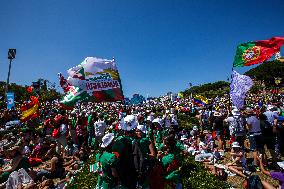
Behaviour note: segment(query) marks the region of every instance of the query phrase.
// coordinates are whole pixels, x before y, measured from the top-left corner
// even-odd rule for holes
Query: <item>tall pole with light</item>
[[[8,89],[10,77],[11,67],[12,60],[15,59],[16,55],[16,49],[9,49],[8,54],[8,59],[10,60],[9,63],[9,67],[7,80],[6,87],[6,93],[7,93],[9,89]]]

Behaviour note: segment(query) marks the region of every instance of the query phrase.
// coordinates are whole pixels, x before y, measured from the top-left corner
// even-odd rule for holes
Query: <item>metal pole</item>
[[[11,67],[12,59],[10,59],[9,66],[8,74],[6,86],[6,92],[7,94],[8,90],[10,75]]]

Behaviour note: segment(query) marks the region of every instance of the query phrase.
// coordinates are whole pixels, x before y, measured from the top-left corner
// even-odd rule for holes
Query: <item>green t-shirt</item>
[[[123,136],[119,136],[115,141],[112,147],[112,152],[116,152],[120,155],[123,155],[121,154],[125,153],[125,147],[130,146],[128,145],[132,144],[132,141],[130,137]],[[126,153],[125,155],[127,155]]]
[[[165,179],[174,183],[179,183],[180,181],[180,172],[178,168],[179,168],[177,164],[178,163],[176,158],[175,155],[170,153],[171,154],[168,154],[162,158],[162,164],[163,166],[167,171],[165,178]],[[175,161],[177,162],[174,162]]]
[[[97,187],[100,187],[106,189],[111,189],[115,187],[115,180],[112,174],[112,168],[114,168],[115,167],[117,163],[117,159],[115,155],[113,153],[105,152],[101,155],[99,152],[96,156],[96,160],[100,163],[102,171],[102,175],[99,175],[97,183]]]
[[[151,143],[149,138],[145,137],[144,137],[140,139],[135,139],[134,138],[133,143],[134,141],[139,142],[139,146],[142,153],[144,157],[148,157],[147,156],[149,153],[150,152],[149,147],[150,143]]]
[[[157,131],[154,135],[155,140],[156,142],[156,146],[160,145],[162,142],[163,135],[162,131]]]
[[[72,129],[75,130],[76,128],[76,118],[72,118],[71,121]]]

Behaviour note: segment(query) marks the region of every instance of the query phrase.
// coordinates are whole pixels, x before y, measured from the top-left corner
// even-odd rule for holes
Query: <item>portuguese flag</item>
[[[284,37],[273,37],[273,38],[266,40],[254,41],[241,44],[237,47],[236,53],[233,65],[233,67],[239,67],[248,66],[261,63],[271,58],[275,53],[280,51],[280,47],[284,44]]]

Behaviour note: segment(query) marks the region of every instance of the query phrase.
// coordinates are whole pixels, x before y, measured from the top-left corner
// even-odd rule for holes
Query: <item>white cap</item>
[[[240,146],[238,142],[233,142],[232,145],[233,148],[240,148]]]
[[[147,129],[146,125],[138,125],[137,128],[138,129],[144,133],[148,132],[147,131]]]
[[[193,126],[193,130],[196,131],[198,130],[198,127],[197,126]]]
[[[127,115],[126,117],[121,120],[120,124],[120,128],[123,130],[129,131],[135,129],[138,125],[137,117],[133,115]]]
[[[113,140],[114,138],[114,134],[113,133],[109,133],[107,134],[102,138],[102,142],[101,146],[102,148],[106,148]]]

